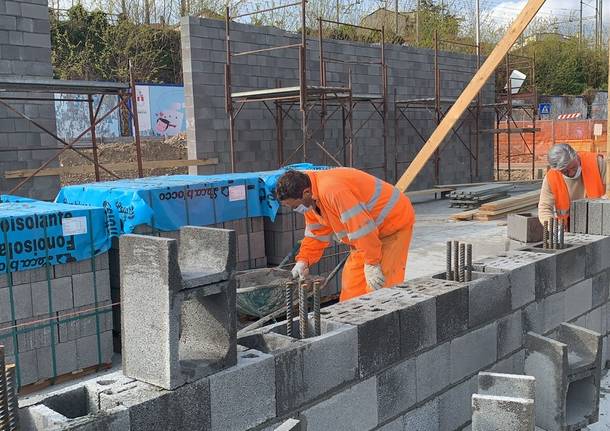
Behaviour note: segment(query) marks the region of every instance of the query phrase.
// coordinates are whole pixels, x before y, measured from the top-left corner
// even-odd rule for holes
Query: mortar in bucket
[[[261,317],[269,314],[277,310],[285,304],[285,292],[286,282],[291,281],[291,271],[274,268],[261,268],[236,272],[234,275],[236,283],[237,293],[236,303],[238,311],[243,314],[256,317]],[[294,293],[296,296],[296,287]]]

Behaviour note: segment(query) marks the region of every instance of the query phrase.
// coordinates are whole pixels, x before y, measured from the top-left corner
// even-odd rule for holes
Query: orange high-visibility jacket
[[[306,172],[312,182],[312,194],[317,204],[318,211],[313,209],[305,213],[306,226],[305,235],[296,259],[312,265],[319,261],[325,248],[330,244],[334,233],[335,238],[363,252],[366,264],[379,264],[381,260],[381,238],[391,235],[399,230],[413,225],[415,218],[414,210],[408,198],[395,187],[371,175],[353,168],[336,168],[330,170]]]
[[[601,197],[605,192],[605,186],[604,182],[599,171],[599,166],[597,161],[598,155],[592,152],[577,152],[581,163],[581,173],[585,189],[586,198],[596,199]],[[566,220],[569,216],[571,201],[567,187],[562,174],[559,170],[551,169],[547,174],[547,180],[555,201],[555,207],[558,218]]]

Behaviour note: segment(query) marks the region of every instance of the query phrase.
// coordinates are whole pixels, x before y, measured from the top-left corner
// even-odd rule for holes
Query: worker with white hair
[[[577,152],[568,144],[563,143],[552,146],[548,153],[548,160],[550,168],[543,181],[538,208],[538,218],[543,223],[554,217],[564,221],[567,227],[569,216],[571,201],[584,198],[593,199],[601,198],[605,193],[605,180],[606,168],[603,156],[593,152]]]

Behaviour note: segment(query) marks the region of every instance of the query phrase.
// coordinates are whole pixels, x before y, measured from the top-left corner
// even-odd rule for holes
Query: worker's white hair
[[[559,170],[565,169],[569,163],[573,160],[577,158],[577,153],[570,145],[563,143],[560,144],[557,144],[551,147],[548,152],[548,162],[551,168]]]

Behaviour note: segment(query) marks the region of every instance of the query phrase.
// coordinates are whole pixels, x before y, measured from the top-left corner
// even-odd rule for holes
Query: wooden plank
[[[202,160],[172,160],[150,161],[143,161],[143,169],[159,169],[179,167],[214,165],[218,164],[218,158],[211,158]],[[57,168],[50,168],[44,169],[37,173],[36,176],[50,176],[81,173],[94,173],[94,165],[82,165],[80,166],[68,166]],[[108,169],[114,172],[121,171],[128,171],[137,167],[133,161],[128,163],[124,163],[102,164]],[[4,175],[6,179],[20,178],[27,177],[35,171],[34,169],[27,169],[25,170],[19,170],[5,171]]]
[[[495,71],[510,49],[545,2],[545,0],[529,0],[522,11],[509,28],[507,33],[496,46],[481,67],[453,105],[423,147],[396,184],[401,191],[406,191],[421,170],[459,120],[471,102],[480,92],[484,85]]]
[[[495,211],[504,208],[513,206],[521,203],[534,202],[538,202],[540,194],[540,190],[536,190],[536,191],[525,193],[524,194],[496,201],[487,203],[481,205],[480,210],[485,211]]]
[[[473,216],[478,212],[478,209],[472,209],[474,210],[469,210],[454,214],[452,214],[449,218],[450,220],[461,221],[465,221],[472,220]]]

